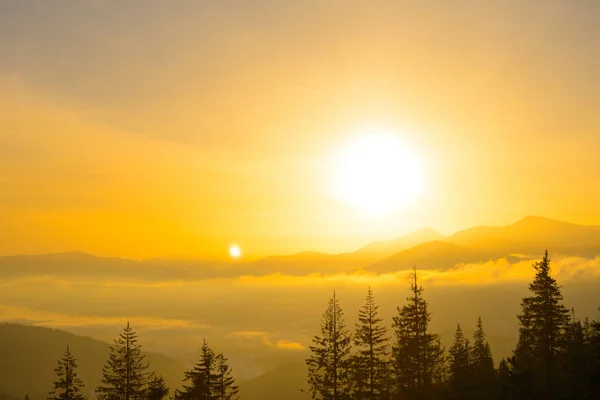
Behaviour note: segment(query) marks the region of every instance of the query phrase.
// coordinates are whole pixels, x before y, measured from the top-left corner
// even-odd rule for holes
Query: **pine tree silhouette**
[[[147,400],[162,400],[168,396],[170,391],[166,385],[164,380],[162,376],[153,376],[151,380],[150,380],[148,384],[147,395]]]
[[[79,378],[76,371],[78,366],[76,360],[70,352],[69,346],[67,346],[64,356],[58,361],[58,366],[55,370],[58,378],[54,383],[54,390],[49,393],[48,400],[82,400],[86,397],[80,392],[84,386],[82,382]]]
[[[140,400],[145,398],[147,386],[151,374],[147,372],[148,364],[144,362],[145,355],[141,355],[141,348],[138,342],[136,333],[130,326],[129,321],[122,333],[114,341],[114,345],[111,347],[108,362],[103,369],[103,376],[100,384],[96,389],[96,393],[99,400]]]
[[[499,364],[497,374],[498,380],[494,394],[493,398],[498,400],[502,400],[515,399],[516,395],[511,375],[511,371],[509,363],[507,359],[502,359]]]
[[[215,363],[215,372],[213,382],[213,386],[214,398],[220,400],[234,400],[238,398],[239,387],[235,385],[235,380],[232,375],[232,371],[227,362],[227,358],[221,353],[216,356]]]
[[[175,394],[175,399],[182,400],[234,400],[238,399],[239,388],[235,384],[235,380],[232,375],[232,371],[227,363],[227,359],[222,353],[216,354],[209,346],[205,339],[201,349],[201,356],[199,361],[195,363],[191,370],[186,372],[183,386],[183,390],[177,390]]]
[[[524,391],[520,394],[533,398],[553,399],[557,397],[557,390],[560,386],[561,366],[559,355],[562,350],[564,335],[569,316],[569,312],[562,303],[563,298],[557,282],[551,276],[550,260],[546,251],[541,262],[536,262],[532,265],[536,271],[535,278],[529,286],[532,296],[525,297],[522,302],[522,313],[518,316],[520,324],[519,339],[514,358],[514,363],[518,373],[527,378],[520,382],[518,389]],[[527,385],[529,389],[524,388],[523,384]]]
[[[212,393],[212,389],[214,374],[214,368],[216,360],[216,356],[212,349],[208,346],[208,343],[204,339],[201,352],[200,360],[193,365],[192,369],[186,372],[183,386],[183,390],[177,390],[175,394],[175,399],[182,400],[211,400],[215,398]]]
[[[472,373],[471,348],[468,339],[465,338],[460,324],[458,323],[453,343],[449,350],[449,374],[450,392],[453,399],[465,400],[474,398],[473,394],[471,390],[472,380],[471,371]]]
[[[493,393],[495,392],[496,374],[492,355],[491,348],[486,338],[481,317],[478,317],[476,328],[473,337],[473,342],[471,347],[472,379],[471,387],[473,391],[475,398],[482,400],[488,400],[493,398]]]
[[[588,373],[589,373],[589,378],[590,386],[588,390],[589,398],[600,398],[600,321],[596,321],[587,325],[585,333],[591,360]]]
[[[365,303],[359,311],[358,320],[354,336],[354,344],[358,352],[352,358],[352,375],[353,399],[386,399],[390,398],[391,374],[391,364],[389,358],[389,340],[386,327],[382,325],[383,320],[379,316],[379,306],[375,304],[374,298],[371,288],[369,287]]]
[[[312,354],[306,361],[308,368],[308,378],[309,390],[312,398],[322,400],[336,400],[347,399],[350,393],[349,370],[349,355],[351,348],[351,337],[345,325],[342,310],[334,292],[333,296],[329,301],[328,306],[323,316],[321,324],[321,336],[313,337],[313,345],[309,346]]]
[[[393,364],[395,373],[397,397],[401,399],[414,400],[429,399],[433,398],[443,378],[444,360],[444,351],[441,346],[439,336],[429,332],[428,327],[431,317],[427,303],[422,296],[423,288],[418,285],[416,267],[410,277],[412,281],[410,287],[413,296],[407,298],[408,303],[402,307],[398,307],[398,314],[393,319],[393,327],[395,335],[395,340],[393,344]]]

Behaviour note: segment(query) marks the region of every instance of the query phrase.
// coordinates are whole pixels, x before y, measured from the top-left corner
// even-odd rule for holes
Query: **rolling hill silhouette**
[[[56,376],[54,371],[57,361],[63,354],[67,343],[79,364],[78,373],[85,385],[84,392],[89,398],[94,398],[94,390],[100,381],[102,370],[108,356],[109,345],[101,341],[60,330],[42,327],[2,323],[0,329],[0,400],[12,400],[23,399],[26,393],[34,400],[45,399]],[[240,394],[244,400],[301,399],[307,397],[299,390],[305,388],[305,365],[301,363],[290,363],[240,384]],[[161,354],[148,352],[146,359],[150,364],[150,369],[163,376],[172,394],[175,388],[180,387],[184,374],[184,366],[172,359]]]
[[[45,399],[56,377],[54,370],[58,360],[63,354],[68,344],[79,365],[78,373],[85,385],[85,394],[93,398],[93,391],[100,381],[103,367],[108,357],[110,347],[107,343],[87,337],[77,335],[64,331],[41,327],[1,323],[0,328],[0,390],[8,396],[13,396],[21,399],[28,393],[32,399]],[[163,376],[168,386],[172,388],[179,387],[184,375],[184,367],[176,361],[159,353],[146,352],[146,359],[150,364],[150,369]]]
[[[277,400],[281,399],[298,400],[306,399],[307,395],[300,390],[307,390],[306,377],[306,365],[301,363],[289,363],[281,366],[272,371],[268,372],[253,379],[240,383],[240,398],[246,400]]]

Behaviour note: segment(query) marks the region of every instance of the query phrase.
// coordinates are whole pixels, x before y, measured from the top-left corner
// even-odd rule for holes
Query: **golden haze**
[[[598,41],[585,30],[594,11],[562,4],[546,5],[542,14],[529,4],[466,6],[457,19],[455,7],[418,5],[383,0],[368,9],[353,1],[340,8],[325,1],[310,5],[271,1],[266,9],[243,6],[235,14],[224,5],[189,4],[175,9],[148,2],[143,20],[130,18],[127,25],[114,18],[115,4],[85,1],[68,9],[42,4],[41,16],[25,15],[30,27],[44,14],[50,26],[24,35],[20,30],[1,42],[5,62],[0,68],[0,226],[0,254],[80,250],[98,254],[141,258],[178,254],[226,257],[230,242],[239,243],[247,257],[307,250],[347,252],[369,241],[398,236],[428,225],[447,233],[478,224],[503,225],[532,214],[587,224],[600,224],[597,150],[600,146],[596,69]],[[377,220],[347,207],[328,194],[328,179],[332,157],[354,131],[385,125],[407,141],[425,165],[426,189],[419,202]],[[18,27],[21,14],[7,8],[5,15]]]

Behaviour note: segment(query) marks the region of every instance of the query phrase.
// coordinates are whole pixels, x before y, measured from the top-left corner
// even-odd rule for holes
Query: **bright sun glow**
[[[421,192],[423,184],[423,178],[422,169],[417,157],[392,133],[383,132],[362,135],[358,137],[345,148],[337,161],[334,181],[336,186],[335,194],[338,199],[366,213],[377,215],[385,215],[408,206]]]
[[[234,244],[235,245],[231,245],[229,249],[229,253],[232,258],[236,259],[240,257],[241,257],[241,250],[239,246]]]

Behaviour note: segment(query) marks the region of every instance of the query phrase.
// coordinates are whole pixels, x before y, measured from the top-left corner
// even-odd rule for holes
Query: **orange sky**
[[[160,1],[82,1],[70,5],[28,0],[3,2],[0,11],[0,254],[29,253],[80,250],[99,254],[142,258],[172,254],[222,255],[230,242],[238,242],[249,257],[306,250],[349,251],[371,240],[395,237],[427,225],[447,233],[478,224],[507,224],[532,214],[589,224],[600,224],[600,160],[597,155],[600,148],[600,52],[600,7],[597,3],[467,1],[452,5],[390,1],[300,2],[259,1],[252,7],[246,2],[177,2],[177,6]],[[334,154],[342,151],[352,133],[383,125],[395,131],[420,158],[426,171],[425,192],[417,202],[382,219],[374,219],[338,202],[327,189]]]

